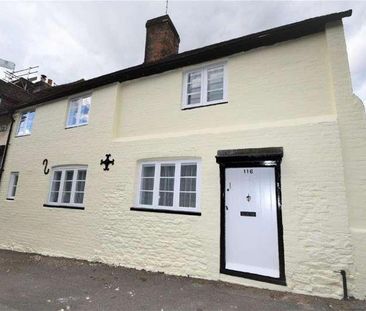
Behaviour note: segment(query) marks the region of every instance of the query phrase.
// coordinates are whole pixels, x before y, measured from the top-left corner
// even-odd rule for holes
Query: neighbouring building
[[[14,74],[10,74],[12,79],[6,80],[0,79],[0,179],[1,179],[9,138],[13,128],[14,119],[12,113],[14,111],[20,106],[28,102],[37,98],[37,95],[42,94],[40,91],[52,88],[53,82],[50,78],[46,81],[47,76],[41,74],[41,78],[37,81],[33,82],[31,79],[27,79],[21,76],[18,77]],[[27,119],[31,121],[31,115],[28,115]]]
[[[15,127],[10,139],[0,194],[0,248],[85,259],[136,268],[306,294],[340,298],[344,295],[341,271],[345,273],[349,294],[357,298],[366,298],[366,125],[363,103],[353,94],[348,64],[342,19],[351,15],[351,10],[302,21],[178,54],[180,37],[168,15],[147,21],[145,60],[143,64],[74,84],[53,87],[14,110]]]

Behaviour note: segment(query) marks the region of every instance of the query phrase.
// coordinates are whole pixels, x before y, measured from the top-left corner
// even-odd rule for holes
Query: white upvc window
[[[15,198],[17,187],[18,182],[19,178],[19,173],[17,172],[11,172],[9,182],[8,190],[7,199],[12,200],[16,199]]]
[[[199,211],[199,192],[200,162],[197,160],[180,160],[178,161],[165,161],[143,162],[140,164],[139,185],[137,200],[138,207],[153,208],[158,209],[182,211]]]
[[[20,118],[20,120],[16,136],[21,136],[30,135],[32,130],[33,122],[35,116],[35,112],[34,110],[32,111],[22,112]]]
[[[192,70],[184,73],[183,98],[182,108],[184,109],[223,103],[227,101],[227,83],[226,64],[222,63],[207,66]]]
[[[87,171],[87,166],[61,166],[59,167],[54,167],[52,170],[52,177],[48,199],[48,204],[53,205],[58,205],[74,207],[83,207],[84,196]]]
[[[91,103],[91,95],[84,95],[86,96],[82,96],[75,98],[71,99],[69,102],[68,112],[67,119],[66,127],[68,128],[71,127],[75,127],[85,125],[87,125],[89,121],[89,115]]]

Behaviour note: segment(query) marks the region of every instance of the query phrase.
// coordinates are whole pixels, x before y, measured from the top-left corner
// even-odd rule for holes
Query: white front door
[[[276,190],[275,167],[241,167],[239,168],[226,168],[225,209],[225,268],[229,270],[254,274],[276,278],[280,278],[279,259],[279,252],[277,218]]]

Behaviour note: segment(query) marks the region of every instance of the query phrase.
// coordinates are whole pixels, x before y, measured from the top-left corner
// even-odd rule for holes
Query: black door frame
[[[221,150],[217,152],[216,161],[219,165],[220,169],[220,194],[221,192],[220,207],[220,273],[251,279],[259,281],[281,285],[286,285],[284,253],[283,232],[281,201],[281,167],[280,167],[283,155],[283,147],[272,147],[270,148],[248,149],[226,150]],[[225,194],[226,176],[225,172],[226,168],[234,168],[237,167],[274,167],[275,171],[277,214],[278,242],[279,260],[279,268],[280,276],[277,278],[250,273],[226,269],[225,227]]]

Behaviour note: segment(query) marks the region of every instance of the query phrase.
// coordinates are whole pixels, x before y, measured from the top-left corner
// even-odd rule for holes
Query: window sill
[[[223,101],[212,103],[208,103],[197,105],[188,106],[190,105],[185,105],[180,109],[183,110],[188,110],[193,109],[206,107],[211,106],[219,105],[223,104],[227,104],[229,102],[224,100]]]
[[[55,208],[59,208],[74,209],[84,210],[86,208],[83,206],[79,206],[63,205],[59,205],[47,204],[43,204],[43,207]]]
[[[18,134],[14,136],[17,138],[22,137],[31,136],[31,134],[22,134],[18,135]]]
[[[130,209],[131,211],[148,212],[162,213],[173,214],[191,215],[194,216],[201,216],[201,212],[188,211],[174,210],[161,209],[149,208],[135,207],[131,207]]]
[[[65,129],[69,129],[81,127],[86,126],[89,124],[87,123],[85,124],[75,125],[69,126],[65,126]]]

